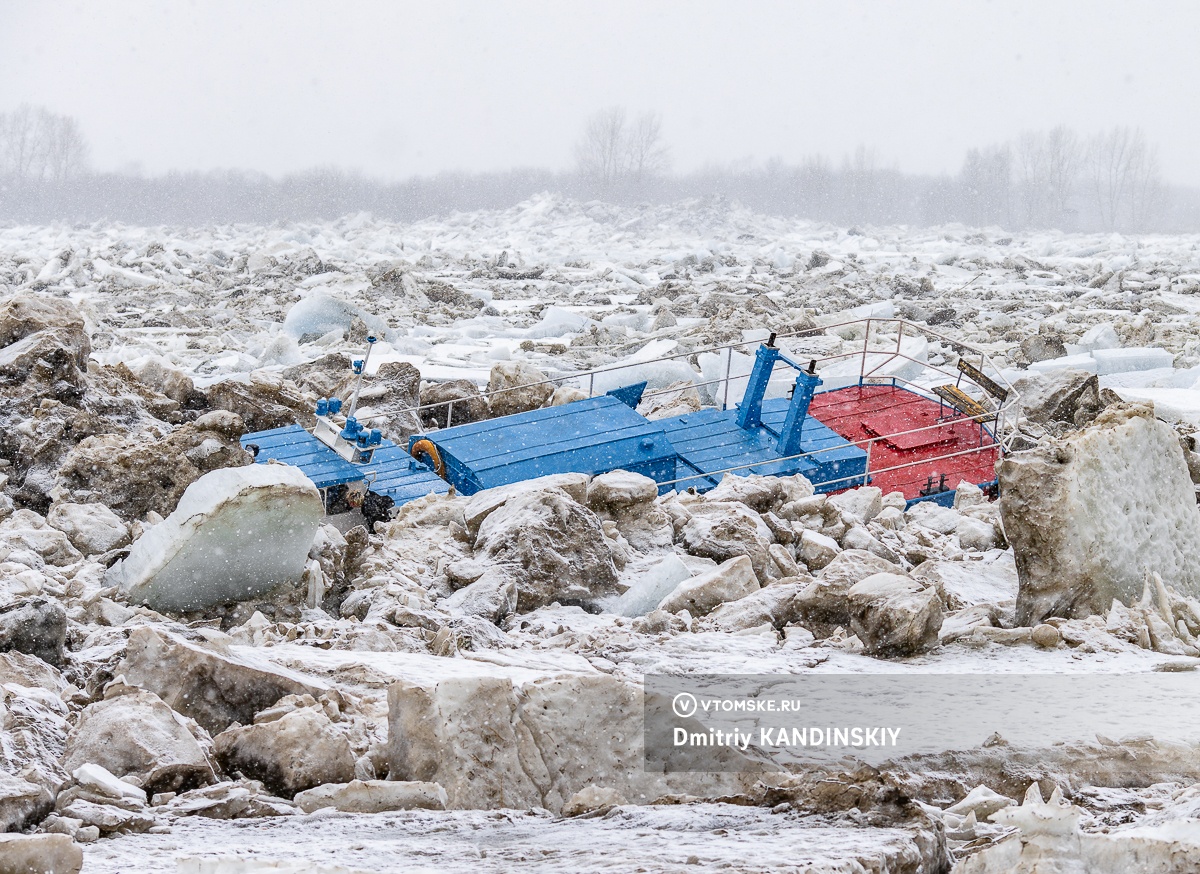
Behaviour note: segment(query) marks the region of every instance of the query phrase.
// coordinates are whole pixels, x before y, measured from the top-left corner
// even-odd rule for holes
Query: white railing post
[[[865,372],[866,362],[869,346],[870,333],[872,320],[869,317],[866,321],[866,326],[864,334],[864,342],[862,356],[860,362],[860,374],[859,385],[861,386],[865,378]]]
[[[728,404],[729,386],[731,369],[732,347],[726,349],[727,355],[724,380],[724,391],[722,405],[722,411],[727,410]]]

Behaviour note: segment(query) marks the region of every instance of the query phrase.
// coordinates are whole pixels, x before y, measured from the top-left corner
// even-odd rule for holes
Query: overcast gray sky
[[[777,156],[792,162],[819,151],[837,160],[864,143],[884,162],[912,172],[956,172],[968,147],[1008,139],[1020,131],[1066,123],[1086,134],[1116,124],[1140,125],[1159,147],[1164,174],[1172,181],[1200,186],[1200,50],[1200,5],[1195,2],[939,2],[746,2],[397,2],[294,0],[288,2],[0,0],[0,112],[27,101],[80,118],[99,169],[248,168],[276,174],[329,163],[389,178],[451,170],[489,170],[517,166],[570,167],[573,145],[590,113],[609,105],[660,112],[676,169]]]

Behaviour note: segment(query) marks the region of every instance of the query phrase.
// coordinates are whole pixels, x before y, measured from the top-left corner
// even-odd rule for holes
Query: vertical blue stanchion
[[[740,428],[749,430],[760,425],[762,404],[774,366],[780,356],[780,349],[770,345],[761,345],[757,351],[755,364],[749,379],[742,401],[738,406],[737,423]]]
[[[815,372],[814,361],[807,372],[803,371],[797,376],[787,416],[781,430],[777,446],[778,453],[785,457],[796,455],[802,451],[802,429],[808,410],[816,389],[822,382]]]

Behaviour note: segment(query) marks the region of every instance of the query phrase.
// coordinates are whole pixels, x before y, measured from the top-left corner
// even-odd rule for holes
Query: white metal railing
[[[821,486],[828,483],[861,481],[860,485],[866,485],[870,477],[889,472],[923,465],[942,460],[987,452],[1002,451],[999,442],[984,444],[979,446],[883,468],[870,469],[871,448],[876,442],[931,429],[942,428],[959,419],[886,435],[880,435],[792,455],[754,461],[706,472],[700,471],[695,474],[659,482],[658,485],[673,485],[712,478],[760,467],[765,467],[783,462],[812,458],[821,454],[863,445],[867,446],[867,466],[863,473],[821,481]]]
[[[997,402],[987,418],[994,418],[992,435],[1002,452],[1008,452],[1015,437],[1020,408],[1020,398],[984,351],[925,326],[897,318],[869,318],[776,334],[776,341],[835,335],[840,331],[863,328],[862,349],[823,355],[803,350],[782,350],[793,355],[803,355],[817,362],[818,367],[858,357],[860,362],[858,383],[887,382],[902,386],[927,398],[943,403],[924,386],[897,374],[876,375],[884,368],[898,360],[912,362],[926,372],[939,374],[958,384],[965,380],[975,385],[966,374],[915,358],[903,351],[903,342],[906,336],[938,341],[959,352],[960,358],[968,354],[979,357],[977,367],[986,374],[989,369],[1008,394],[1004,402]],[[700,354],[725,352],[724,376],[684,386],[668,387],[643,394],[643,398],[674,394],[693,389],[722,386],[722,409],[726,409],[732,382],[749,380],[749,374],[734,376],[731,371],[733,350],[759,347],[763,340],[750,340],[717,345],[670,354],[647,362],[624,362],[481,393],[479,397],[487,399],[515,391],[549,385],[558,386],[587,378],[588,398],[595,396],[596,375],[616,373],[650,364],[689,358]],[[447,407],[447,428],[452,424],[454,403],[468,400],[450,400],[377,412],[361,418],[365,422],[405,413],[419,415],[442,406]],[[868,474],[884,472],[868,470],[874,441],[944,426],[940,424],[846,443],[822,451],[867,444]],[[738,466],[704,475],[710,476],[775,462],[798,459],[801,455]],[[954,454],[958,455],[990,449],[990,445]],[[879,348],[880,338],[886,338],[889,348]],[[988,396],[979,386],[980,399]],[[892,336],[889,328],[895,330],[894,345]],[[873,337],[878,345],[872,349]]]
[[[901,465],[879,468],[832,479],[822,479],[820,485],[824,486],[830,483],[847,483],[846,489],[854,484],[867,485],[870,478],[885,473],[928,464],[933,461],[940,461],[970,455],[1000,451],[1000,445],[992,443],[981,447],[975,447],[916,461],[907,461]],[[715,477],[723,477],[727,473],[735,473],[757,467],[765,467],[775,465],[782,461],[793,461],[799,459],[804,459],[836,449],[844,449],[850,445],[858,445],[846,442],[836,446],[817,450],[812,453],[805,453],[761,461],[754,461],[732,467],[723,467],[717,471],[711,471],[693,474],[688,477],[679,477],[662,481],[659,485],[676,485],[702,479],[709,479]],[[870,442],[877,441],[883,437],[872,437]],[[858,441],[863,444],[869,441]]]

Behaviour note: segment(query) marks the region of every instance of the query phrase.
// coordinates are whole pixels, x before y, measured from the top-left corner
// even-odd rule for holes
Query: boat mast
[[[377,339],[374,335],[367,337],[367,347],[364,359],[353,361],[353,367],[354,371],[357,375],[353,394],[347,415],[347,419],[352,419],[355,415],[362,383],[365,374],[371,351]]]

